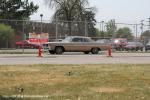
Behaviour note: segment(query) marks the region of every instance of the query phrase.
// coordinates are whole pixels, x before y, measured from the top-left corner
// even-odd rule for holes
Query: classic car
[[[48,44],[48,49],[50,54],[62,54],[64,52],[84,52],[85,54],[89,54],[91,52],[93,54],[98,54],[100,50],[101,51],[103,49],[107,49],[111,47],[110,45],[105,45],[98,43],[97,43],[90,38],[91,37],[76,36],[69,36],[67,37],[63,40],[60,42],[50,42],[46,43]]]

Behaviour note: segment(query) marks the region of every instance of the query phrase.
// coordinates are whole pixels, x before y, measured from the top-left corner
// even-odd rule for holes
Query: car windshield
[[[71,42],[69,41],[73,38],[69,37],[67,37],[63,40],[61,41],[64,42]]]
[[[90,38],[85,38],[84,37],[83,42],[95,42]]]
[[[92,42],[94,41],[90,38],[86,37],[67,37],[63,40],[61,41],[64,42]]]

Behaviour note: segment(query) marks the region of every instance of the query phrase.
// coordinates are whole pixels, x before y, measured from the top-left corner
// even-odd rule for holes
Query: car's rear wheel
[[[55,53],[58,54],[62,54],[64,51],[63,47],[56,47],[55,49]]]
[[[92,48],[91,51],[92,54],[98,54],[99,53],[99,49],[97,48]]]

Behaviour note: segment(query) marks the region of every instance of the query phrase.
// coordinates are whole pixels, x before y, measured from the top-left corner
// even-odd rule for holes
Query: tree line
[[[96,8],[94,7],[90,7],[89,4],[88,0],[44,0],[46,5],[49,6],[50,9],[55,9],[55,12],[52,18],[52,23],[56,23],[56,21],[61,20],[63,20],[67,22],[68,29],[67,33],[68,35],[72,35],[71,32],[71,30],[73,30],[71,26],[72,26],[70,22],[74,21],[78,22],[77,24],[77,28],[81,33],[83,29],[83,27],[87,27],[87,31],[89,34],[89,36],[109,37],[126,38],[129,40],[133,40],[134,36],[129,27],[125,27],[117,29],[117,27],[112,19],[106,25],[106,31],[100,30],[96,28],[96,24],[97,22],[95,18],[96,14]],[[27,19],[29,20],[31,15],[37,12],[39,7],[39,6],[34,4],[33,2],[29,2],[28,0],[0,0],[0,19],[15,19],[22,20]],[[0,47],[11,47],[11,43],[13,43],[14,42],[10,40],[10,37],[14,37],[18,30],[16,29],[8,23],[9,24],[1,24],[0,27]],[[145,31],[141,36],[141,38],[150,38],[150,31]],[[80,23],[80,22],[84,22],[88,24],[86,26]],[[21,25],[24,23],[20,23]]]
[[[29,19],[30,15],[31,15],[36,12],[37,12],[37,11],[39,7],[39,6],[34,4],[33,2],[29,2],[28,0],[0,0],[0,19],[12,20],[16,19],[14,20],[20,20]],[[10,24],[12,23],[7,22],[7,25],[6,23],[4,24],[5,23],[0,23],[0,48],[4,48],[13,47],[15,43],[15,36],[18,30],[17,29],[13,29],[14,27]],[[22,23],[19,24],[22,25]]]

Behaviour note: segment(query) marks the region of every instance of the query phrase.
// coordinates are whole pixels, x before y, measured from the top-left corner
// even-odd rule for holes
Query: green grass
[[[113,65],[109,64],[107,65],[24,65],[0,66],[0,94],[1,96],[8,95],[16,95],[20,94],[17,90],[18,87],[22,87],[25,91],[21,94],[23,95],[49,95],[49,96],[48,100],[83,100],[149,100],[150,96],[150,65],[123,65],[115,64]]]

